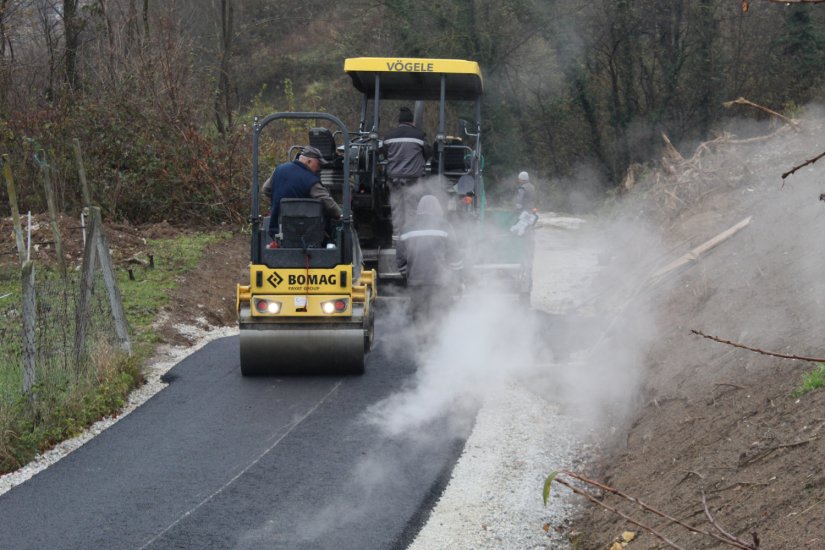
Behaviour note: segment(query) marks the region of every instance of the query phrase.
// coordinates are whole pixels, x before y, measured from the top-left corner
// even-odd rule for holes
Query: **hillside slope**
[[[825,357],[822,328],[825,317],[825,242],[821,237],[825,221],[825,204],[819,201],[825,161],[805,167],[783,181],[780,174],[822,152],[825,132],[820,113],[810,112],[803,117],[799,131],[782,131],[764,139],[747,140],[727,135],[685,160],[674,155],[633,189],[625,200],[627,211],[657,220],[671,260],[752,216],[746,227],[683,269],[671,272],[665,282],[642,291],[656,322],[652,343],[644,352],[642,376],[628,428],[610,442],[608,454],[586,474],[684,522],[719,534],[706,517],[705,506],[718,526],[752,545],[755,532],[763,548],[820,548],[825,546],[825,478],[820,465],[825,452],[825,388],[794,397],[805,373],[817,368],[816,363],[772,357],[705,339],[690,332],[696,330],[767,351],[810,357]],[[666,544],[615,514],[593,505],[577,525],[582,548],[605,548],[626,529],[641,533],[627,548],[666,548]],[[682,548],[732,548],[705,535],[692,534],[611,495],[599,497],[653,527]],[[611,343],[623,341],[623,327],[612,332]],[[632,304],[623,314],[627,322],[636,313]]]

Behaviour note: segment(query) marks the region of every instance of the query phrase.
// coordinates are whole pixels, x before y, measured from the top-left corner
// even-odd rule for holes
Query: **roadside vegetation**
[[[36,272],[43,295],[38,300],[38,316],[48,316],[49,320],[38,324],[37,340],[50,348],[47,352],[39,349],[35,385],[29,394],[21,392],[22,382],[20,315],[15,309],[20,302],[20,276],[17,268],[4,268],[0,274],[0,296],[5,296],[1,304],[0,332],[3,336],[0,346],[0,474],[13,471],[62,440],[78,434],[95,421],[118,412],[124,405],[130,391],[142,383],[141,365],[153,352],[159,339],[154,324],[163,308],[170,305],[181,276],[195,268],[207,247],[228,237],[229,233],[199,233],[176,238],[151,240],[146,243],[153,255],[153,268],[132,269],[133,281],[126,270],[117,270],[118,281],[129,326],[133,352],[130,357],[120,351],[112,337],[110,317],[105,300],[94,309],[92,340],[85,358],[79,362],[72,361],[73,325],[72,299],[56,302],[64,288],[59,274],[46,268]]]
[[[444,57],[478,61],[484,76],[484,136],[487,182],[494,195],[496,183],[526,169],[534,176],[543,208],[564,211],[590,209],[610,192],[620,192],[629,175],[661,152],[664,134],[677,148],[709,139],[729,117],[760,119],[768,115],[733,100],[742,97],[788,115],[825,96],[823,9],[803,2],[613,0],[602,2],[508,0],[444,1],[435,6],[404,0],[376,4],[368,0],[339,3],[248,0],[149,2],[118,0],[103,2],[0,0],[0,153],[8,153],[17,179],[22,210],[45,211],[35,151],[45,149],[61,212],[77,211],[81,201],[72,143],[76,137],[81,145],[93,202],[102,207],[105,221],[196,223],[245,220],[249,179],[249,135],[254,116],[289,110],[330,112],[352,126],[357,119],[361,99],[342,70],[344,58],[361,56]],[[280,129],[280,137],[262,151],[283,161],[289,146],[306,142],[309,122]],[[429,138],[435,138],[434,113],[424,121]],[[384,112],[380,128],[394,123],[394,113]]]
[[[799,397],[817,389],[819,389],[825,386],[825,363],[819,363],[816,368],[803,374],[801,383],[793,393],[792,397]]]

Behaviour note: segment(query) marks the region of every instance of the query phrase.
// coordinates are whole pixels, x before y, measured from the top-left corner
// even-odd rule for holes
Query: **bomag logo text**
[[[325,275],[327,274],[308,274],[310,275],[301,274],[299,275],[288,275],[288,285],[337,285],[337,278],[335,274]]]
[[[401,60],[398,61],[386,63],[388,71],[397,72],[434,72],[434,63],[410,62],[404,62]]]

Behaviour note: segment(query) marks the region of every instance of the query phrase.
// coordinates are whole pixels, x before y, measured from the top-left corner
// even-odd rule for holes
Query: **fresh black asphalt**
[[[182,361],[167,374],[172,383],[134,412],[32,479],[0,496],[0,549],[266,548],[301,549],[368,549],[403,548],[412,539],[444,486],[468,433],[452,434],[438,426],[429,426],[427,439],[415,433],[405,437],[387,437],[364,419],[369,406],[410,385],[416,366],[411,354],[397,351],[410,345],[401,335],[408,329],[401,320],[376,323],[377,345],[368,357],[366,375],[346,377],[241,377],[237,336],[216,340]],[[395,337],[401,345],[387,345]]]

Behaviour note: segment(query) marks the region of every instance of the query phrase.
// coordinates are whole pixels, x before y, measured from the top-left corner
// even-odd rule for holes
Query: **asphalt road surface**
[[[397,352],[405,348],[403,337],[392,345],[405,328],[401,322],[376,322],[377,345],[368,357],[365,376],[339,377],[282,377],[242,378],[238,365],[238,337],[215,340],[174,367],[168,374],[171,383],[147,403],[56,464],[0,497],[0,549],[264,548],[361,549],[403,548],[412,540],[444,486],[469,432],[456,434],[433,425],[425,444],[419,434],[389,438],[364,419],[369,406],[409,385],[416,366],[411,354]]]

